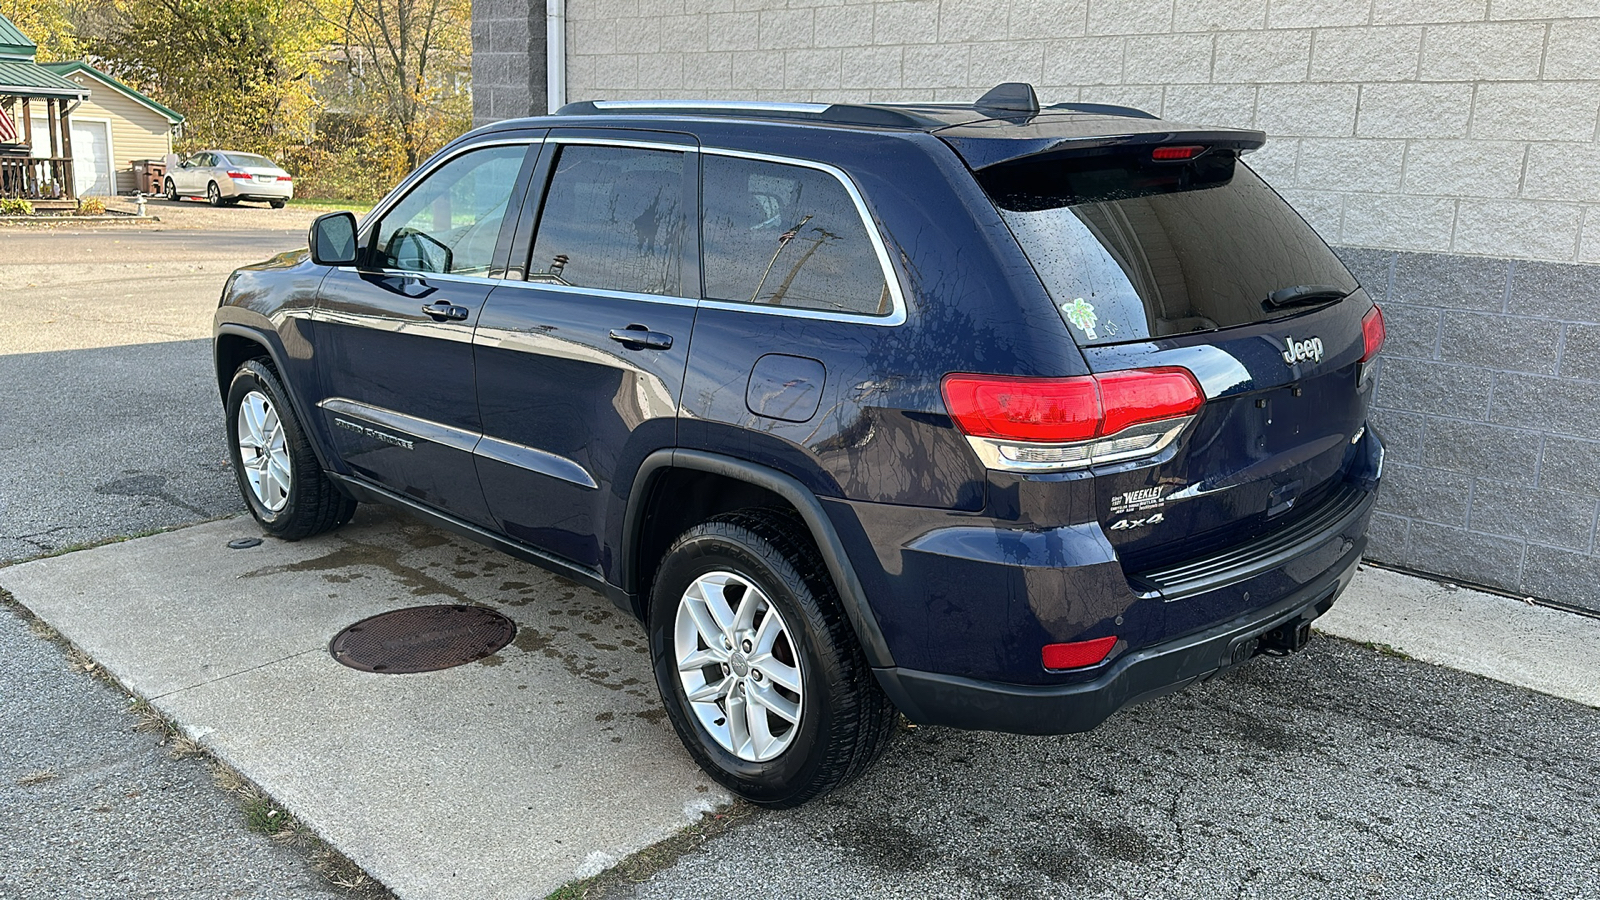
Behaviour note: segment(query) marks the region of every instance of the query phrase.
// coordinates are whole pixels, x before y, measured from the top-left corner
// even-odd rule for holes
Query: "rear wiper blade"
[[[1298,285],[1280,289],[1271,293],[1263,302],[1264,307],[1271,309],[1336,302],[1343,299],[1354,292],[1335,285]]]

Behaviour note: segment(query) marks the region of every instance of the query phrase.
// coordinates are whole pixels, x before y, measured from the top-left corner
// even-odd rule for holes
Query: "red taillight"
[[[1379,307],[1375,303],[1371,310],[1366,313],[1362,321],[1362,330],[1364,342],[1364,353],[1359,362],[1366,362],[1374,358],[1381,348],[1386,338],[1386,328],[1383,316]]]
[[[1201,154],[1206,148],[1202,146],[1160,146],[1153,149],[1152,154],[1152,159],[1158,161],[1180,161],[1192,159]]]
[[[1116,645],[1118,638],[1114,635],[1091,640],[1067,643],[1061,643],[1045,645],[1042,649],[1042,660],[1044,668],[1057,670],[1081,668],[1094,665],[1104,660]]]
[[[1189,415],[1202,406],[1204,396],[1192,373],[1182,367],[1160,367],[1065,378],[1047,378],[956,374],[945,376],[943,387],[947,407],[958,426],[968,435],[1040,443],[1073,443],[1119,432],[1132,425]]]
[[[292,176],[287,175],[277,176],[277,182],[292,182]]]
[[[228,178],[243,180],[249,180],[253,177],[251,175],[243,172],[233,171],[226,172]]]

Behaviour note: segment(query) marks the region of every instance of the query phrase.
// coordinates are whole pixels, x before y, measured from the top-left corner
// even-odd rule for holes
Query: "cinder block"
[[[1174,31],[1191,33],[1225,31],[1256,30],[1266,28],[1267,0],[1182,0],[1175,5]]]
[[[1545,438],[1543,455],[1538,482],[1540,487],[1600,497],[1600,441],[1551,435]]]
[[[1490,412],[1490,390],[1494,382],[1491,372],[1478,368],[1393,357],[1384,360],[1376,401],[1379,406],[1388,409],[1484,421]]]
[[[1505,485],[1497,477],[1477,479],[1468,526],[1473,531],[1501,535],[1512,539],[1577,550],[1588,550],[1594,528],[1596,510],[1600,503],[1595,497]]]
[[[809,9],[762,10],[760,17],[758,40],[760,49],[802,49],[814,46],[814,11]]]
[[[1597,15],[1593,0],[1490,0],[1489,18],[1498,20],[1507,19],[1547,19],[1592,17]]]
[[[659,47],[662,52],[674,52],[687,53],[711,49],[707,15],[693,15],[667,16],[659,18]],[[730,49],[719,44],[715,49],[721,50]]]
[[[1163,84],[1207,82],[1211,77],[1213,37],[1208,34],[1178,34],[1174,35],[1155,35],[1129,40],[1126,45],[1123,81],[1129,84]]]
[[[1593,141],[1596,117],[1600,109],[1600,82],[1519,83],[1484,83],[1479,85],[1472,109],[1472,138],[1549,141]]]
[[[1427,521],[1464,527],[1470,506],[1472,477],[1422,467],[1396,464],[1385,466],[1383,486],[1379,493],[1377,509],[1388,514],[1401,516],[1416,521]]]
[[[727,12],[708,15],[708,47],[715,50],[726,50],[730,51],[759,49],[759,36],[760,14],[755,12]]]
[[[1594,389],[1600,395],[1600,355],[1595,352],[1600,346],[1600,325],[1584,324],[1571,324],[1566,326],[1565,346],[1560,365],[1561,376],[1583,379],[1595,382]],[[1594,402],[1600,403],[1600,396]]]
[[[1396,23],[1452,23],[1480,21],[1486,18],[1489,0],[1373,0],[1372,19],[1373,24]]]
[[[1524,197],[1557,200],[1571,200],[1600,203],[1600,149],[1591,143],[1538,143],[1529,148],[1523,191]]]
[[[1440,346],[1440,360],[1501,370],[1556,375],[1556,361],[1561,339],[1561,324],[1548,320],[1489,314],[1454,312],[1444,317]]]
[[[1005,3],[969,2],[962,0],[946,0],[940,4],[938,38],[942,42],[966,42],[971,43],[1006,39],[1009,8]]]
[[[1441,326],[1445,314],[1438,308],[1416,306],[1398,302],[1386,304],[1383,311],[1386,323],[1386,339],[1382,352],[1385,357],[1403,357],[1425,360],[1433,360],[1440,340]],[[1464,315],[1452,310],[1451,316]]]
[[[1571,262],[1576,256],[1582,208],[1575,204],[1525,200],[1461,200],[1459,204],[1454,249],[1459,252],[1508,257],[1516,257]]]
[[[968,87],[968,44],[935,45],[905,46],[903,53],[903,85],[908,88],[921,88]]]
[[[902,48],[894,46],[858,48],[843,55],[841,85],[847,89],[898,89],[901,85],[901,70]]]
[[[1253,127],[1256,105],[1257,88],[1250,85],[1185,84],[1168,86],[1165,91],[1163,117],[1179,122],[1245,128]]]
[[[1499,312],[1503,310],[1510,269],[1508,260],[1433,253],[1398,253],[1396,257],[1389,297],[1391,301],[1444,308]]]
[[[1588,439],[1600,433],[1600,403],[1595,402],[1595,384],[1578,380],[1509,373],[1496,375],[1490,421],[1501,425],[1530,428],[1562,435]]]
[[[1045,47],[1042,42],[1018,44],[1011,41],[972,45],[969,51],[969,85],[976,89],[986,89],[1001,83],[1019,81],[1038,85],[1043,79],[1043,64]],[[969,100],[979,95],[974,94]]]
[[[1401,140],[1308,138],[1302,142],[1296,181],[1300,187],[1378,193],[1395,191],[1399,189],[1406,144]]]
[[[937,0],[898,0],[874,5],[873,42],[880,45],[919,44],[931,44],[937,41],[938,35],[939,7]]]
[[[1423,28],[1414,26],[1329,28],[1316,31],[1309,78],[1314,81],[1356,83],[1413,80],[1417,74],[1422,42]]]
[[[1600,611],[1600,556],[1531,544],[1527,549],[1526,563],[1522,585],[1526,592],[1533,596],[1578,604],[1592,610]]]
[[[1386,460],[1396,463],[1415,465],[1421,464],[1426,432],[1426,416],[1419,414],[1402,412],[1379,407],[1372,407],[1369,414],[1369,422],[1377,429],[1385,444]]]
[[[1313,137],[1350,137],[1354,132],[1356,122],[1358,87],[1346,84],[1266,84],[1259,87],[1256,122],[1258,127],[1272,134]]]
[[[1524,544],[1496,535],[1478,534],[1457,528],[1417,521],[1412,523],[1407,544],[1407,566],[1423,571],[1515,591],[1520,581]]]
[[[1518,196],[1526,144],[1515,142],[1473,140],[1414,140],[1408,145],[1403,191],[1410,194],[1464,197],[1509,198]]]
[[[873,44],[874,7],[863,5],[831,8],[817,11],[814,24],[815,34],[815,46],[820,48],[835,47],[857,47]]]
[[[1365,554],[1365,558],[1397,565],[1401,563],[1409,527],[1409,520],[1402,517],[1381,513],[1374,513],[1369,520],[1368,533],[1369,544]]]
[[[1044,82],[1050,85],[1079,86],[1117,84],[1122,83],[1123,61],[1123,41],[1100,38],[1087,38],[1053,42],[1047,44],[1044,62]]]
[[[1163,100],[1163,88],[1155,86],[1095,86],[1084,88],[1081,94],[1081,101],[1087,103],[1101,103],[1128,106],[1161,116]]]
[[[679,94],[686,89],[685,78],[684,55],[675,53],[653,53],[639,55],[637,89],[661,96]]]
[[[1335,245],[1333,248],[1343,263],[1358,280],[1371,298],[1382,303],[1387,300],[1390,272],[1396,254],[1392,251]]]
[[[1545,38],[1546,26],[1540,22],[1482,23],[1429,26],[1425,37],[1420,73],[1420,79],[1434,81],[1531,80],[1539,78]]]
[[[1279,192],[1301,217],[1326,241],[1337,240],[1341,225],[1343,200],[1346,195],[1338,192],[1279,187]]]
[[[1047,38],[1078,37],[1086,35],[1088,0],[1012,0],[1007,34],[1013,39],[1024,40],[1035,40]]]
[[[1265,146],[1242,157],[1246,164],[1261,177],[1276,185],[1291,185],[1295,183],[1298,157],[1300,150],[1300,140],[1295,138],[1273,138],[1270,134]]]
[[[843,50],[818,48],[813,49],[785,51],[784,56],[784,87],[793,91],[831,91],[840,88]]]
[[[1600,80],[1600,17],[1551,22],[1542,78],[1549,80]],[[1594,16],[1600,12],[1590,12]]]
[[[1431,468],[1477,477],[1492,474],[1495,480],[1511,485],[1533,486],[1539,469],[1542,434],[1532,431],[1500,427],[1483,424],[1440,419],[1430,424],[1421,451],[1422,462]]]
[[[781,53],[756,50],[752,51],[737,51],[733,53],[734,87],[743,93],[745,99],[765,99],[758,94],[764,91],[783,91],[784,59]],[[752,92],[756,92],[756,96],[752,97]]]
[[[1361,86],[1356,131],[1359,136],[1422,138],[1426,139],[1461,138],[1466,136],[1473,91],[1472,85],[1462,84],[1397,84],[1369,84]]]
[[[1273,0],[1270,6],[1268,26],[1272,28],[1286,28],[1363,25],[1368,23],[1371,0]]]
[[[1301,82],[1307,78],[1311,53],[1312,32],[1308,30],[1222,33],[1216,36],[1215,62],[1213,80],[1219,83]]]
[[[1600,325],[1600,266],[1586,265],[1564,265],[1540,262],[1518,261],[1511,275],[1508,311],[1515,314]]]
[[[1089,0],[1088,15],[1088,35],[1112,35],[1166,33],[1172,30],[1174,0]]]
[[[1442,251],[1449,249],[1455,212],[1455,201],[1448,199],[1386,195],[1352,194],[1347,198],[1340,242],[1360,246],[1426,251]]]

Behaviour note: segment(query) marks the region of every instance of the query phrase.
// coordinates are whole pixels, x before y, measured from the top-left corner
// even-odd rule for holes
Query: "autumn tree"
[[[37,58],[40,62],[77,59],[82,51],[74,21],[75,8],[84,5],[80,0],[0,0],[0,12],[38,45]]]

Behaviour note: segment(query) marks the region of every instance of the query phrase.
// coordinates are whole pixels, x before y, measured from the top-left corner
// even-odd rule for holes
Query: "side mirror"
[[[356,261],[357,237],[357,223],[354,215],[346,210],[323,215],[314,220],[310,228],[309,243],[312,259],[317,265],[332,266],[354,265]]]

